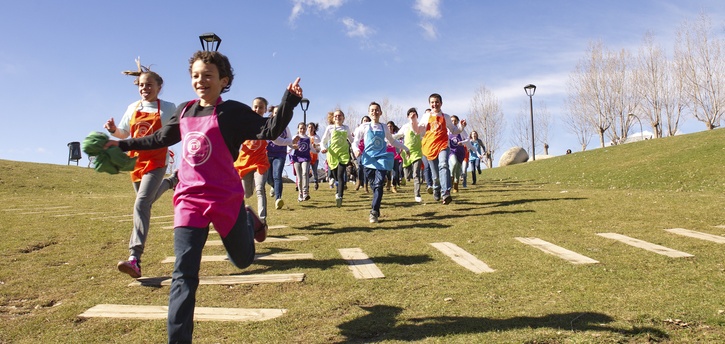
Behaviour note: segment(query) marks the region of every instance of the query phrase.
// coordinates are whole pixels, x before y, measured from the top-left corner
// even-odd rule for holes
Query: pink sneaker
[[[119,271],[127,274],[133,278],[138,278],[142,277],[140,265],[137,259],[132,258],[127,261],[121,261],[116,265]]]
[[[265,242],[267,235],[267,226],[266,222],[261,221],[259,218],[249,206],[246,206],[247,216],[251,217],[253,223],[254,231],[254,239],[258,242]]]

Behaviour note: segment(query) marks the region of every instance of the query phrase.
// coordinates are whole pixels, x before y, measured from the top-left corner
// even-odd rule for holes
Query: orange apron
[[[440,152],[448,147],[448,141],[449,141],[445,119],[442,113],[440,116],[430,115],[426,127],[426,132],[422,139],[422,151],[428,160],[436,160]]]
[[[166,159],[168,148],[160,148],[152,150],[129,151],[128,154],[131,158],[138,157],[134,170],[131,173],[131,178],[133,182],[139,182],[144,174],[155,169],[166,166]],[[139,111],[137,110],[130,121],[131,138],[137,138],[151,135],[162,127],[160,112],[160,102],[157,98],[157,113],[152,113]],[[141,105],[141,101],[138,102],[137,109]]]
[[[267,156],[267,140],[245,140],[241,146],[237,160],[234,162],[234,166],[240,177],[243,177],[247,174],[256,170],[260,174],[264,174],[270,167],[269,159]]]

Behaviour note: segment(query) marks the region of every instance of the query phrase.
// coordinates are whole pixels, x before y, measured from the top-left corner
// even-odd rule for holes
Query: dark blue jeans
[[[269,157],[270,167],[268,171],[269,174],[267,178],[268,184],[274,188],[275,200],[280,199],[282,195],[283,183],[282,175],[284,169],[284,165],[286,161],[286,157]]]
[[[383,170],[379,170],[365,167],[365,171],[366,179],[370,182],[370,186],[373,190],[372,204],[370,213],[376,216],[380,216],[380,209],[383,193],[384,186],[386,182],[386,175],[388,171]]]
[[[172,281],[170,290],[167,323],[168,339],[170,343],[192,343],[193,319],[195,305],[196,293],[199,283],[199,274],[202,252],[208,236],[209,226],[205,228],[183,227],[176,227],[174,231],[174,249],[176,258],[172,275]],[[254,261],[255,251],[252,219],[247,216],[243,203],[236,222],[228,235],[222,239],[230,261],[239,268],[246,268]]]

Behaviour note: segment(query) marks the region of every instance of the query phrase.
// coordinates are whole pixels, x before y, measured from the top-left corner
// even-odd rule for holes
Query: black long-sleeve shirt
[[[260,116],[247,105],[233,100],[227,100],[216,107],[219,128],[223,138],[234,160],[237,159],[240,147],[244,140],[274,140],[282,134],[293,117],[293,110],[298,104],[301,98],[289,92],[285,91],[276,116],[268,118]],[[124,151],[133,150],[147,150],[171,146],[181,141],[179,118],[188,101],[179,105],[175,113],[167,124],[151,135],[139,138],[119,141],[119,148]],[[213,114],[214,106],[203,107],[197,102],[188,108],[184,116],[195,117],[209,116]]]

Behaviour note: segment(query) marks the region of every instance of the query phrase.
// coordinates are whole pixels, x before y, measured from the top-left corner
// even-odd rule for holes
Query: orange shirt
[[[251,172],[256,171],[261,174],[265,173],[270,167],[266,149],[267,145],[267,140],[245,140],[241,146],[237,160],[234,162],[234,166],[238,173],[240,178]]]
[[[428,122],[426,125],[426,131],[422,139],[422,151],[428,160],[436,160],[440,152],[448,147],[448,133],[444,115],[435,115],[431,114],[428,118]]]

